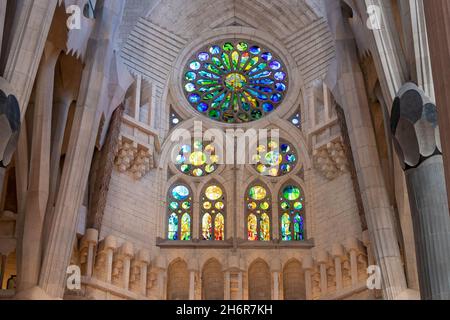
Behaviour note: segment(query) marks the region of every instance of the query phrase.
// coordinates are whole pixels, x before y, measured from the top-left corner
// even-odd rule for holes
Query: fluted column
[[[447,0],[435,0],[429,1],[423,0],[428,39],[436,99],[436,102],[439,107],[439,123],[440,133],[442,137],[448,137],[450,130],[450,97],[448,88],[450,88],[450,74],[448,71],[448,64],[450,60],[450,2]],[[450,207],[450,139],[442,139],[443,163],[446,180],[447,194],[447,199]]]
[[[36,82],[34,111],[30,161],[29,182],[26,200],[23,229],[22,248],[20,270],[18,270],[18,292],[24,291],[37,285],[40,271],[43,227],[49,192],[50,160],[50,149],[53,99],[55,67],[60,51],[61,50],[51,43],[47,41],[40,65]]]
[[[195,300],[195,271],[191,270],[189,273],[189,300]]]
[[[84,237],[82,241],[84,246],[87,246],[87,254],[86,269],[85,273],[87,277],[91,277],[93,272],[94,260],[94,254],[95,254],[94,250],[97,244],[98,240],[98,231],[94,229],[87,229]]]
[[[427,300],[445,300],[450,299],[450,220],[440,139],[437,108],[415,84],[407,83],[400,90],[394,103],[391,121],[391,125],[394,142],[401,164],[405,172],[411,210],[416,248],[419,282],[421,298]]]
[[[140,293],[145,296],[147,295],[147,280],[148,266],[150,263],[150,252],[147,250],[141,249],[138,254],[138,258],[137,258],[140,265]]]
[[[319,265],[320,275],[320,279],[321,295],[324,296],[327,294],[328,288],[327,269],[328,257],[328,253],[324,250],[320,250],[317,255],[317,256],[316,260]]]
[[[383,277],[383,295],[385,299],[394,299],[407,289],[405,273],[403,268],[393,216],[393,210],[390,203],[379,159],[376,142],[364,80],[356,50],[355,41],[347,19],[343,14],[340,1],[332,0],[326,0],[327,20],[335,40],[336,54],[336,60],[327,77],[327,85],[331,90],[336,101],[344,110],[353,157],[371,241],[374,245],[375,256]]]

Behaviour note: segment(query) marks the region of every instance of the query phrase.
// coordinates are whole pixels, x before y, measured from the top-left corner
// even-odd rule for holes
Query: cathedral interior
[[[443,141],[450,131],[449,67],[450,49],[450,6],[446,0],[145,0],[1,0],[0,13],[0,299],[145,300],[450,300],[450,157],[450,141]]]

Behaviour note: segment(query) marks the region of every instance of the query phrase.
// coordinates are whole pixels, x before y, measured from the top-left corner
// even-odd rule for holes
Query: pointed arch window
[[[303,190],[296,184],[290,183],[281,188],[279,196],[280,214],[280,221],[281,241],[298,241],[305,240],[304,201],[304,197]]]
[[[205,240],[212,240],[221,241],[225,240],[225,227],[226,205],[226,198],[222,187],[216,183],[212,183],[205,187],[202,193],[200,203],[202,215],[201,221],[202,239]]]
[[[169,189],[168,198],[168,220],[167,236],[169,240],[181,240],[188,241],[192,239],[192,223],[191,219],[192,215],[192,193],[189,187],[182,183],[176,183]]]
[[[271,198],[268,189],[261,183],[257,183],[249,187],[246,193],[246,200],[247,216],[246,221],[247,239],[250,241],[271,241],[271,223],[270,219],[271,205]]]

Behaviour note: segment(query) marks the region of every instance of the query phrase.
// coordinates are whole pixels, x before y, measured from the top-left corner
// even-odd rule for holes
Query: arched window
[[[167,300],[185,300],[189,299],[189,274],[186,262],[180,259],[178,259],[170,264],[168,268],[167,294]]]
[[[168,196],[168,223],[167,236],[169,240],[182,240],[187,241],[192,239],[192,223],[191,219],[192,215],[191,211],[192,209],[192,193],[190,189],[187,185],[181,183],[177,183],[170,188]]]
[[[224,274],[222,270],[222,265],[218,261],[214,259],[209,259],[205,264],[202,271],[202,300],[224,300]]]
[[[202,193],[200,203],[202,216],[201,220],[202,240],[216,240],[220,241],[225,240],[225,230],[226,198],[223,190],[217,183],[213,183],[205,187]]]
[[[283,271],[283,291],[285,300],[306,300],[305,277],[301,264],[296,260],[291,260],[284,266]]]
[[[279,196],[280,214],[280,221],[281,241],[300,241],[305,239],[304,220],[304,197],[302,189],[295,184],[287,184],[281,188]]]
[[[248,288],[249,300],[271,300],[271,278],[270,269],[268,265],[264,260],[258,259],[251,264],[248,270]]]
[[[264,185],[260,183],[255,183],[247,190],[246,197],[247,217],[246,221],[247,239],[251,241],[261,240],[262,241],[270,241],[271,237],[271,225],[270,221],[271,203],[270,193]]]

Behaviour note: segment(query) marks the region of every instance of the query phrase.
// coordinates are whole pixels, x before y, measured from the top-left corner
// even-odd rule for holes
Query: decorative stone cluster
[[[335,178],[340,174],[348,170],[348,164],[343,145],[340,139],[336,141],[332,141],[328,143],[324,146],[316,150],[314,150],[313,155],[315,166],[327,179],[331,180]]]
[[[126,172],[130,172],[133,176],[137,180],[142,178],[148,173],[150,169],[154,167],[153,156],[150,152],[148,148],[143,146],[136,142],[122,136],[120,136],[119,139],[116,153],[115,164],[119,172],[125,173]]]
[[[419,87],[412,83],[406,83],[400,90],[394,101],[391,117],[391,130],[394,144],[402,166],[404,170],[417,167],[425,160],[437,154],[442,153],[438,122],[437,108]]]

